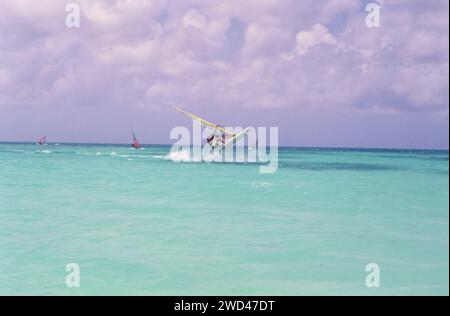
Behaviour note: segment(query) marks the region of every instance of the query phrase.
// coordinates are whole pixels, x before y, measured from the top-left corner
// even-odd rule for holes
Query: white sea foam
[[[222,154],[216,151],[209,154],[204,157],[204,161],[209,162],[213,162],[217,161],[218,162],[222,162]]]
[[[134,155],[131,157],[143,158],[148,159],[156,157],[154,156],[140,155]]]
[[[235,161],[228,161],[224,160],[222,153],[218,151],[214,151],[209,153],[202,153],[203,155],[202,157],[198,157],[194,155],[189,151],[184,151],[181,150],[168,153],[166,156],[163,156],[163,159],[167,160],[171,160],[175,162],[187,162],[202,163],[200,162],[212,163],[216,162],[217,163],[235,163]],[[238,162],[242,162],[249,163],[245,161],[245,157],[240,157],[243,159],[237,159]],[[162,157],[154,155],[153,158],[159,159]]]
[[[275,184],[268,182],[250,182],[250,184],[252,187],[259,188],[269,188],[275,185]]]
[[[128,158],[133,157],[135,156],[123,154],[118,154],[114,152],[110,154],[112,155],[110,156],[115,156],[123,158]]]
[[[175,151],[171,152],[164,157],[165,160],[171,160],[175,162],[192,162],[191,157],[191,155],[189,151]]]

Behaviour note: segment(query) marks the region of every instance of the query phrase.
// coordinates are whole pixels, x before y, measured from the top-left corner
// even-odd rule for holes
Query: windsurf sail
[[[197,116],[182,109],[178,107],[175,107],[175,110],[195,120],[199,121],[202,125],[203,126],[207,126],[219,131],[220,131],[232,137],[236,137],[234,133],[227,130],[223,127],[219,125],[209,122]]]
[[[247,128],[241,132],[237,134],[233,137],[226,141],[224,145],[223,145],[224,147],[235,142],[236,141],[240,139],[246,134],[249,132],[250,128]]]
[[[46,142],[46,136],[43,136],[39,139],[38,144],[40,145],[44,145]]]
[[[131,146],[136,149],[142,148],[141,147],[141,146],[135,134],[133,129],[131,127],[131,130],[133,138],[133,142]]]

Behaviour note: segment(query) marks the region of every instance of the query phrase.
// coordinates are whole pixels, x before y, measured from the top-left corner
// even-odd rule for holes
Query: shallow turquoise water
[[[257,166],[249,164],[174,163],[164,159],[170,148],[153,146],[139,152],[121,146],[51,145],[43,147],[28,144],[0,144],[0,294],[87,295],[101,294],[176,295],[343,295],[396,295],[449,294],[449,159],[447,151],[416,151],[280,149],[280,169],[274,174],[259,174]],[[381,268],[381,287],[368,289],[365,284],[365,265],[376,262]],[[81,288],[65,287],[66,263],[79,263],[81,271]]]

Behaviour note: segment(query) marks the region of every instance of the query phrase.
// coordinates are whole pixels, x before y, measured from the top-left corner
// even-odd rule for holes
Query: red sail
[[[136,149],[142,148],[141,147],[141,146],[133,130],[132,129],[133,140],[132,147]]]
[[[136,140],[136,141],[133,142],[132,147],[136,149],[142,148],[141,147],[140,143]]]
[[[43,138],[42,136],[38,142],[39,145],[44,145],[46,142],[46,136],[43,136]]]

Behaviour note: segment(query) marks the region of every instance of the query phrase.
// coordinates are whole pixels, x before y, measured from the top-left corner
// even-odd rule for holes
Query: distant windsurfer
[[[38,145],[45,145],[46,141],[46,136],[43,136],[43,138],[42,136],[38,142]]]
[[[135,134],[133,129],[131,128],[133,138],[133,142],[131,146],[135,149],[140,149],[141,147],[141,146]]]

